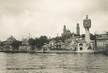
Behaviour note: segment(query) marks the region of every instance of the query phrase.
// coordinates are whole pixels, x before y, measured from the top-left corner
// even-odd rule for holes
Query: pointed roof
[[[17,39],[12,36],[11,36],[5,41],[13,42],[11,41],[17,41],[15,40]]]

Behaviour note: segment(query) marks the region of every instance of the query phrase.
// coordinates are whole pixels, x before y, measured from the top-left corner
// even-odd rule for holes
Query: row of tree
[[[39,48],[41,48],[44,44],[49,42],[49,40],[47,36],[41,36],[38,38],[34,38],[36,39],[32,38],[28,39],[28,42],[26,42],[30,45],[28,46]],[[1,42],[0,46],[3,47],[13,46],[11,47],[17,49],[18,49],[20,45],[21,46],[22,46],[22,42],[24,41],[15,40],[17,41],[14,41],[9,44],[8,45],[3,42]]]
[[[30,46],[36,46],[37,48],[41,48],[45,43],[49,43],[49,40],[47,36],[41,36],[38,38],[34,38],[36,39],[30,38],[28,41]]]

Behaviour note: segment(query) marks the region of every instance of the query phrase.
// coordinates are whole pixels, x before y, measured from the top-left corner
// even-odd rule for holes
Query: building
[[[77,24],[76,31],[76,35],[80,36],[80,27],[78,22]]]
[[[71,33],[69,29],[66,28],[66,25],[64,25],[62,36],[64,39],[70,38],[71,37]]]
[[[77,46],[75,50],[77,51],[75,52],[94,52],[95,48],[95,46],[94,48],[95,44],[94,41],[91,41],[88,48],[88,45],[85,40],[81,39],[80,38],[77,42]]]
[[[30,52],[31,51],[31,47],[29,45],[28,39],[24,39],[22,40],[22,44],[19,48],[19,51],[26,52]]]
[[[9,36],[11,37],[7,38],[7,40],[3,41],[4,46],[5,50],[6,51],[10,51],[14,50],[12,46],[12,44],[16,41],[17,41],[13,36]]]
[[[108,33],[103,33],[105,34],[97,34],[96,37],[96,50],[99,51],[103,51],[108,50]]]
[[[22,42],[23,47],[24,46],[28,46],[29,44],[28,39],[23,39]]]
[[[90,41],[90,34],[89,30],[91,27],[91,19],[88,18],[88,15],[86,15],[86,19],[83,20],[83,25],[85,29],[85,39],[86,43],[88,43],[89,45]]]
[[[75,35],[75,39],[74,42],[76,42],[72,44],[76,45],[74,48],[75,51],[78,52],[94,52],[95,46],[95,41],[90,39],[90,34],[89,30],[91,27],[91,19],[88,18],[88,15],[86,15],[86,19],[83,20],[83,25],[85,29],[85,38],[84,39],[80,37],[76,37]],[[77,30],[76,28],[77,34],[80,34],[80,28],[78,23],[77,25]],[[72,45],[72,47],[73,47],[73,46]]]
[[[4,45],[10,45],[15,41],[17,40],[12,36],[10,37],[2,43],[4,43]]]

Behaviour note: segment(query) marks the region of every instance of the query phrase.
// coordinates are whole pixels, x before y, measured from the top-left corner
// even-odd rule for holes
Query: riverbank
[[[95,52],[97,51],[86,52],[82,52],[72,51],[65,51],[55,50],[49,51],[45,51],[39,50],[41,51],[0,51],[0,52],[9,53],[45,53],[49,54],[53,53],[60,54],[66,53],[66,54],[70,53],[71,54],[84,53],[89,53],[93,54],[100,53],[106,53],[101,51],[99,52],[100,51]]]

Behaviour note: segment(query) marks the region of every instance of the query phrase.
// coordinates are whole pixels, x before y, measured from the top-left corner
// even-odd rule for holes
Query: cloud
[[[17,39],[21,39],[23,35],[24,37],[27,36],[28,36],[29,31],[33,36],[39,36],[44,34],[50,36],[56,36],[58,32],[59,36],[62,32],[63,25],[66,24],[71,31],[74,32],[76,31],[76,23],[79,22],[81,27],[81,32],[84,33],[84,29],[82,24],[82,20],[84,19],[86,14],[88,14],[92,20],[92,25],[91,32],[100,31],[104,31],[104,30],[108,31],[107,27],[107,23],[108,19],[107,20],[108,15],[107,10],[108,12],[108,4],[107,6],[108,1],[106,0],[0,0],[0,29],[2,36],[0,36],[1,41],[2,40],[5,39],[11,35],[14,35]],[[98,29],[101,27],[102,27],[102,29]]]

